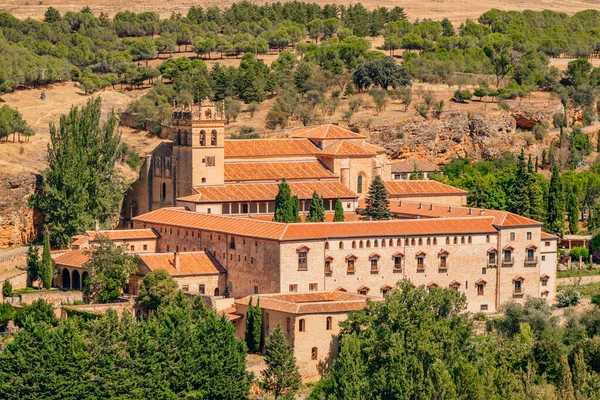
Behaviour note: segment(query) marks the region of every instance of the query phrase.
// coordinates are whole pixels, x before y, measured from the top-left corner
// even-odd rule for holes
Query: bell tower
[[[176,185],[176,197],[186,196],[194,193],[192,187],[203,186],[224,185],[224,132],[225,120],[222,112],[211,100],[205,99],[190,107],[176,109],[173,114],[173,154],[176,161],[175,169]]]

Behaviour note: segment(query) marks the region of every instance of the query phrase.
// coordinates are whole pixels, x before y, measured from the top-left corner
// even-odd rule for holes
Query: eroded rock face
[[[36,175],[28,173],[9,177],[0,177],[0,250],[28,243],[33,238],[35,233],[34,224],[34,211],[28,204],[29,196],[34,193],[36,182]]]
[[[545,123],[549,126],[552,126],[554,113],[564,113],[564,108],[560,102],[557,99],[556,101],[552,101],[540,103],[528,103],[522,106],[516,106],[511,110],[511,114],[515,121],[518,128],[527,130],[531,130],[537,124],[541,124]]]
[[[511,150],[512,146],[512,138],[516,128],[515,118],[508,114],[496,114],[492,115],[475,112],[451,113],[443,116],[439,119],[425,120],[417,117],[387,126],[376,127],[371,139],[377,144],[386,148],[391,158],[407,159],[413,157],[426,158],[438,164],[445,164],[458,157],[465,157],[471,159],[487,159],[500,156],[504,151]]]

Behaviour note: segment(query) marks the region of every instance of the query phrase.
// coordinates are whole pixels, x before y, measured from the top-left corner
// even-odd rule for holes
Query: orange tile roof
[[[171,276],[203,275],[220,274],[226,272],[213,258],[203,251],[196,252],[181,252],[176,255],[179,257],[179,269],[175,268],[175,253],[151,253],[139,254],[139,257],[144,266],[153,271],[160,269],[165,269]]]
[[[188,196],[179,198],[177,200],[198,203],[232,202],[245,201],[272,201],[276,198],[278,191],[278,183],[251,183],[249,184],[228,184],[217,186],[195,187],[194,190],[198,193]],[[330,199],[339,197],[345,199],[359,197],[339,181],[314,181],[312,182],[288,182],[293,196],[297,194],[300,199],[310,199],[315,191],[324,198]]]
[[[126,230],[116,230],[86,231],[86,235],[90,237],[94,241],[100,235],[107,237],[112,240],[128,240],[151,239],[156,239],[159,235],[151,229],[130,229]]]
[[[241,215],[236,217],[255,219],[265,221],[273,221],[273,215]],[[361,216],[354,212],[350,213],[344,213],[345,218],[345,222],[354,221],[358,221]],[[326,222],[332,222],[335,215],[334,212],[326,212],[325,215]],[[300,214],[301,222],[305,222],[307,214]]]
[[[280,156],[315,156],[320,150],[308,139],[301,138],[295,139],[291,139],[250,139],[226,140],[224,150],[225,158],[238,158]]]
[[[88,249],[79,249],[75,250],[70,250],[53,256],[54,261],[57,265],[73,267],[82,268],[87,261],[89,260]]]
[[[391,169],[392,173],[411,173],[415,171],[415,166],[418,172],[426,172],[435,171],[439,170],[438,166],[426,160],[418,159],[408,160],[393,162],[391,165]]]
[[[87,243],[90,239],[91,238],[85,235],[75,235],[77,236],[73,236],[72,239],[71,246],[74,247],[78,247]]]
[[[429,196],[434,195],[466,195],[468,192],[464,190],[457,188],[432,180],[410,180],[406,181],[389,181],[383,182],[390,197],[405,196],[420,196],[425,195]]]
[[[545,232],[541,232],[541,239],[548,240],[558,240],[558,237],[554,235]]]
[[[348,129],[332,124],[327,124],[319,126],[299,129],[292,132],[292,137],[299,138],[320,139],[325,140],[348,139],[361,139],[366,137],[362,134],[356,133]]]
[[[367,298],[376,301],[381,301],[384,299],[373,299],[366,296],[339,291],[333,291],[331,292],[320,292],[285,294],[276,294],[254,295],[254,300],[260,297],[260,304],[263,309],[283,312],[293,314],[314,314],[325,313],[348,312],[364,309],[367,305]],[[234,301],[236,305],[248,305],[251,295]]]
[[[339,178],[318,161],[281,162],[237,163],[224,164],[225,174],[225,182],[259,181],[280,180],[284,178],[288,180],[300,180],[335,179]]]
[[[483,217],[488,216],[494,218],[493,225],[503,227],[529,225],[541,225],[541,223],[534,220],[505,211],[499,210],[491,210],[469,207],[444,205],[421,202],[413,202],[402,200],[396,200],[392,199],[390,202],[390,211],[393,215],[402,216],[424,218],[446,218]],[[359,203],[360,209],[364,202]]]
[[[323,155],[346,156],[375,156],[378,152],[373,148],[378,146],[369,145],[369,148],[360,146],[345,140],[341,140],[322,150],[320,154]]]

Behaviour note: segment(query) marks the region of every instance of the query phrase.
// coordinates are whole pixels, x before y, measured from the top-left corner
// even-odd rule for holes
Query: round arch
[[[73,269],[71,282],[72,284],[72,289],[76,290],[80,290],[81,288],[81,280],[79,271]]]
[[[85,288],[86,282],[87,281],[89,277],[89,273],[86,271],[85,270],[82,274],[81,279],[82,289]]]
[[[356,192],[357,194],[361,194],[366,193],[368,189],[368,185],[366,173],[362,172],[361,172],[357,175],[356,180]]]
[[[62,288],[66,289],[70,289],[71,287],[71,276],[69,270],[66,268],[65,267],[62,271],[61,276],[61,284]]]

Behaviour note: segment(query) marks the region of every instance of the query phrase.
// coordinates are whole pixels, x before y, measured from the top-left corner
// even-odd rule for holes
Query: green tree
[[[341,222],[345,221],[345,216],[342,203],[340,198],[338,197],[336,200],[335,207],[335,211],[333,221],[336,222]]]
[[[249,352],[254,353],[260,353],[262,346],[262,312],[260,306],[260,299],[258,299],[256,305],[252,305],[252,298],[251,296],[249,303],[248,309],[246,313],[246,318],[245,322],[246,326],[245,331],[245,341]]]
[[[141,282],[140,286],[139,295],[137,299],[138,305],[148,311],[156,311],[161,304],[168,304],[173,301],[178,291],[179,285],[165,269],[159,269],[155,271],[152,271],[145,275]]]
[[[16,313],[15,309],[14,308],[11,304],[2,302],[4,303],[0,303],[0,330],[4,330],[7,325],[9,321],[14,320]]]
[[[42,277],[42,267],[39,254],[39,250],[33,245],[33,242],[30,242],[27,255],[27,269],[29,282],[33,282]]]
[[[571,372],[567,356],[563,354],[560,358],[560,361],[556,386],[557,386],[557,391],[558,397],[562,400],[574,400],[575,398]]]
[[[263,389],[274,394],[276,400],[281,397],[291,399],[300,388],[301,384],[301,378],[292,349],[288,345],[280,324],[278,324],[268,338],[265,347],[265,361],[267,368],[262,371],[262,378],[261,385]]]
[[[13,294],[13,288],[11,283],[8,279],[4,281],[2,287],[2,293],[4,297],[11,297]]]
[[[557,166],[554,166],[549,188],[548,195],[546,218],[546,223],[545,228],[550,232],[560,237],[562,237],[564,230],[564,196],[562,183],[559,171]]]
[[[49,23],[58,22],[61,18],[59,11],[55,8],[53,7],[49,7],[46,11],[44,15],[44,22]]]
[[[544,201],[542,191],[542,184],[540,181],[536,172],[530,155],[529,157],[527,171],[528,176],[527,185],[527,194],[529,201],[530,218],[531,218],[537,221],[543,222],[545,218],[545,212]],[[536,166],[537,164],[537,156],[536,158]]]
[[[530,206],[530,202],[528,190],[529,176],[525,159],[524,150],[522,149],[517,162],[517,168],[515,174],[515,183],[512,198],[510,211],[526,217],[531,217]]]
[[[373,180],[369,188],[366,199],[366,205],[365,209],[361,211],[362,219],[373,220],[385,220],[390,219],[391,216],[389,206],[389,201],[387,197],[387,191],[383,182],[380,176],[376,176]]]
[[[51,286],[54,273],[54,262],[51,256],[50,241],[50,237],[47,226],[45,227],[43,237],[43,249],[41,263],[41,271],[40,276],[42,279],[44,288],[49,289]]]
[[[275,208],[274,221],[279,222],[297,222],[298,216],[297,206],[294,206],[294,198],[291,194],[291,190],[284,177],[278,187],[278,193],[275,199]]]
[[[306,218],[306,222],[325,222],[325,211],[323,203],[323,198],[316,193],[316,190],[313,194],[311,203],[308,214]]]
[[[571,190],[569,194],[568,199],[567,206],[568,212],[569,232],[572,234],[577,234],[578,230],[579,214],[579,202],[575,194],[574,190]]]
[[[116,246],[109,238],[99,235],[97,241],[97,245],[86,252],[89,258],[84,265],[89,272],[87,283],[84,288],[85,295],[90,301],[98,303],[107,303],[113,301],[122,294],[122,289],[132,274],[137,271],[137,267],[134,256],[126,252],[126,245]]]
[[[17,312],[14,319],[16,325],[22,328],[29,324],[37,324],[41,323],[55,326],[58,322],[55,312],[54,307],[43,299],[39,299],[29,305],[25,305],[19,310]]]

